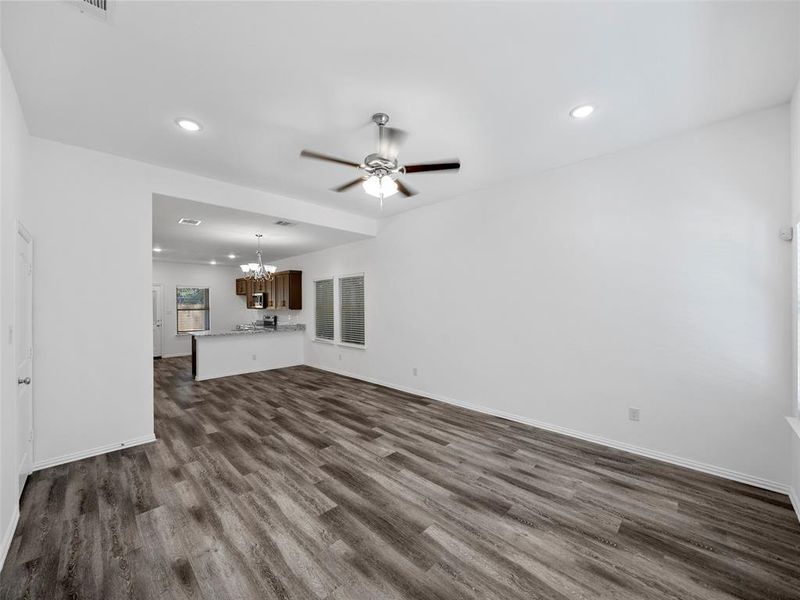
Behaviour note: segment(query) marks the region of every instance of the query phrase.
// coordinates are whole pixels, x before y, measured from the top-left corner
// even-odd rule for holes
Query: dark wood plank
[[[192,381],[190,358],[155,362],[155,409],[157,442],[37,472],[30,479],[23,498],[20,520],[0,580],[0,599],[116,598],[364,600],[483,600],[603,598],[626,600],[751,600],[800,599],[800,528],[787,497],[397,391],[302,366],[202,382]]]

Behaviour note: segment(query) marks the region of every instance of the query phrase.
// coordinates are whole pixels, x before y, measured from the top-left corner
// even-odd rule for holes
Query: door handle
[[[18,378],[18,385],[23,385],[21,384],[30,385],[31,381],[31,378],[29,377],[25,377],[24,379],[22,378]]]

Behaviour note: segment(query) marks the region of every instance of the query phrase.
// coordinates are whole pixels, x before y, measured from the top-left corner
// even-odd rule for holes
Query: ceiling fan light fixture
[[[388,198],[398,192],[398,186],[394,179],[388,176],[383,176],[371,175],[361,184],[365,192],[370,195],[379,198]]]

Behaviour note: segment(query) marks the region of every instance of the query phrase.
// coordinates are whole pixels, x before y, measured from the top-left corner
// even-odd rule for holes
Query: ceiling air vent
[[[190,225],[194,226],[198,226],[201,222],[202,221],[198,219],[186,218],[182,218],[177,222],[180,224]]]
[[[279,220],[274,222],[274,224],[279,226],[286,227],[294,226],[296,224],[295,223],[285,220]]]
[[[73,0],[73,3],[78,7],[81,12],[102,20],[106,20],[109,13],[110,5],[112,0]]]

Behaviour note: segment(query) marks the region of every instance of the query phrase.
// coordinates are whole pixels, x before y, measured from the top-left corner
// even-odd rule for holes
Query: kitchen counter
[[[249,335],[268,333],[286,332],[293,331],[305,331],[306,327],[305,324],[293,324],[289,325],[278,325],[277,329],[272,327],[258,327],[254,329],[228,330],[220,330],[214,331],[212,330],[192,333],[191,335],[197,337],[211,337],[226,336]]]
[[[194,380],[199,381],[234,375],[289,367],[303,364],[304,360],[305,324],[279,324],[277,329],[271,327],[250,329],[209,331],[192,333],[192,372]]]

